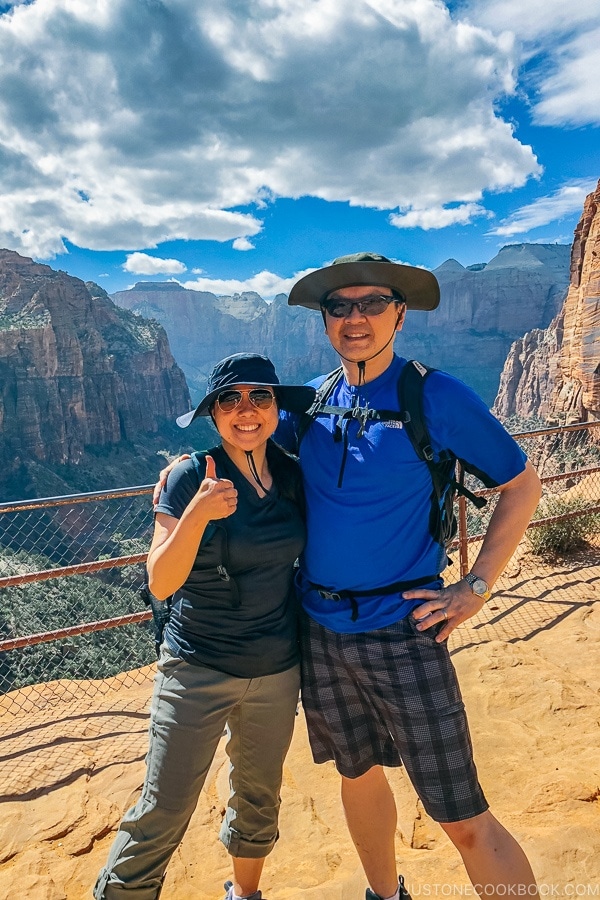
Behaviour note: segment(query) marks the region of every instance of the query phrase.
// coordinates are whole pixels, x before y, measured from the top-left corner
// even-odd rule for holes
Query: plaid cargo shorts
[[[446,644],[434,641],[438,626],[418,633],[410,616],[379,630],[355,634],[337,634],[303,615],[302,631],[302,698],[314,761],[320,763],[333,759],[340,773],[349,778],[359,777],[374,766],[405,766],[408,775],[428,814],[437,822],[455,822],[481,814],[489,807],[478,781],[463,701]]]

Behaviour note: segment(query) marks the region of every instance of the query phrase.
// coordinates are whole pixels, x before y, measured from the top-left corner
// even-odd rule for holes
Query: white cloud
[[[313,271],[312,267],[286,278],[265,270],[258,273],[245,280],[229,279],[212,279],[208,277],[200,277],[193,281],[182,282],[183,287],[193,290],[210,292],[219,295],[232,295],[236,293],[255,292],[265,299],[271,299],[281,293],[288,294],[297,280]]]
[[[506,30],[513,31],[522,41],[537,42],[548,36],[571,33],[576,29],[586,27],[597,19],[598,13],[597,0],[578,0],[578,4],[567,4],[562,0],[529,0],[525,3],[521,0],[504,0],[500,3],[496,0],[474,0],[467,6],[471,15],[480,25],[490,28],[495,32]]]
[[[167,259],[155,257],[141,252],[135,252],[128,255],[125,262],[122,267],[125,271],[141,275],[170,274],[180,274],[186,271],[187,267],[180,261],[173,259]]]
[[[556,54],[556,69],[543,81],[540,92],[540,99],[535,108],[535,117],[539,123],[549,125],[559,125],[564,124],[574,126],[590,124],[600,125],[600,83],[598,77],[600,70],[600,26],[567,42]]]
[[[514,35],[520,48],[522,61],[531,63],[526,75],[528,87],[531,92],[534,118],[539,124],[559,126],[596,125],[600,124],[600,93],[598,78],[600,63],[600,36],[598,0],[580,0],[574,5],[560,0],[504,0],[470,0],[467,10],[472,20],[479,25],[490,29],[495,33],[505,32]]]
[[[406,212],[390,215],[389,220],[392,225],[398,228],[409,228],[418,227],[424,230],[439,229],[458,224],[469,224],[473,218],[484,215],[488,217],[492,215],[479,204],[470,203],[451,208],[433,207],[426,209],[412,209]]]
[[[591,179],[570,182],[549,196],[543,197],[523,207],[512,214],[497,227],[489,232],[491,235],[508,236],[526,233],[536,228],[558,221],[563,217],[580,211],[586,197],[595,187],[595,181]]]
[[[255,245],[250,241],[244,237],[242,238],[237,238],[234,240],[232,245],[235,250],[242,251],[246,251],[250,250],[255,249]]]
[[[44,258],[64,252],[63,240],[98,250],[152,248],[173,239],[235,241],[241,249],[263,228],[257,212],[272,198],[311,196],[379,209],[426,209],[476,203],[485,191],[509,191],[540,171],[531,147],[521,144],[496,111],[496,100],[514,89],[514,51],[510,38],[452,18],[441,0],[313,0],[309,4],[300,0],[171,0],[133,4],[128,0],[36,0],[0,17],[0,243]],[[234,211],[255,204],[257,215]]]
[[[263,299],[270,300],[279,294],[289,294],[293,286],[297,281],[315,270],[315,268],[308,268],[294,274],[290,277],[284,277],[272,272],[264,270],[244,280],[232,279],[213,279],[209,277],[203,277],[181,283],[183,287],[193,290],[210,292],[219,295],[232,295],[236,293],[257,292]],[[391,261],[404,265],[416,265],[403,260],[392,257]],[[332,265],[333,260],[324,260],[321,267]],[[202,274],[202,270],[193,269],[193,274]],[[418,268],[425,268],[423,265]]]

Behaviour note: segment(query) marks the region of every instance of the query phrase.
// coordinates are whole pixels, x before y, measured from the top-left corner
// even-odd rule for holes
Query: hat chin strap
[[[254,479],[266,495],[268,492],[262,483],[260,479],[252,451],[244,451],[247,459],[249,469]]]
[[[354,361],[347,358],[337,351],[341,359],[349,363],[356,364],[358,368],[358,385],[359,387],[365,384],[365,377],[366,363],[374,359],[382,353],[391,344],[395,337],[397,328],[402,316],[402,312],[399,312],[391,335],[387,342],[375,353],[369,357],[356,363]]]

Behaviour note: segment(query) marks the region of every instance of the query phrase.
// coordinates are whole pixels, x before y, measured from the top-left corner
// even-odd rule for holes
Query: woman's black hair
[[[273,481],[281,495],[299,507],[304,516],[305,510],[305,502],[300,467],[295,457],[290,454],[269,437],[266,448],[266,458]]]

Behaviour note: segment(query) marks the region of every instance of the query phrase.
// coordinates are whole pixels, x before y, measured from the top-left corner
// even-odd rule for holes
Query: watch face
[[[483,596],[485,599],[489,599],[491,593],[487,584],[484,580],[476,576],[472,573],[469,573],[465,578],[473,593],[479,596]]]

